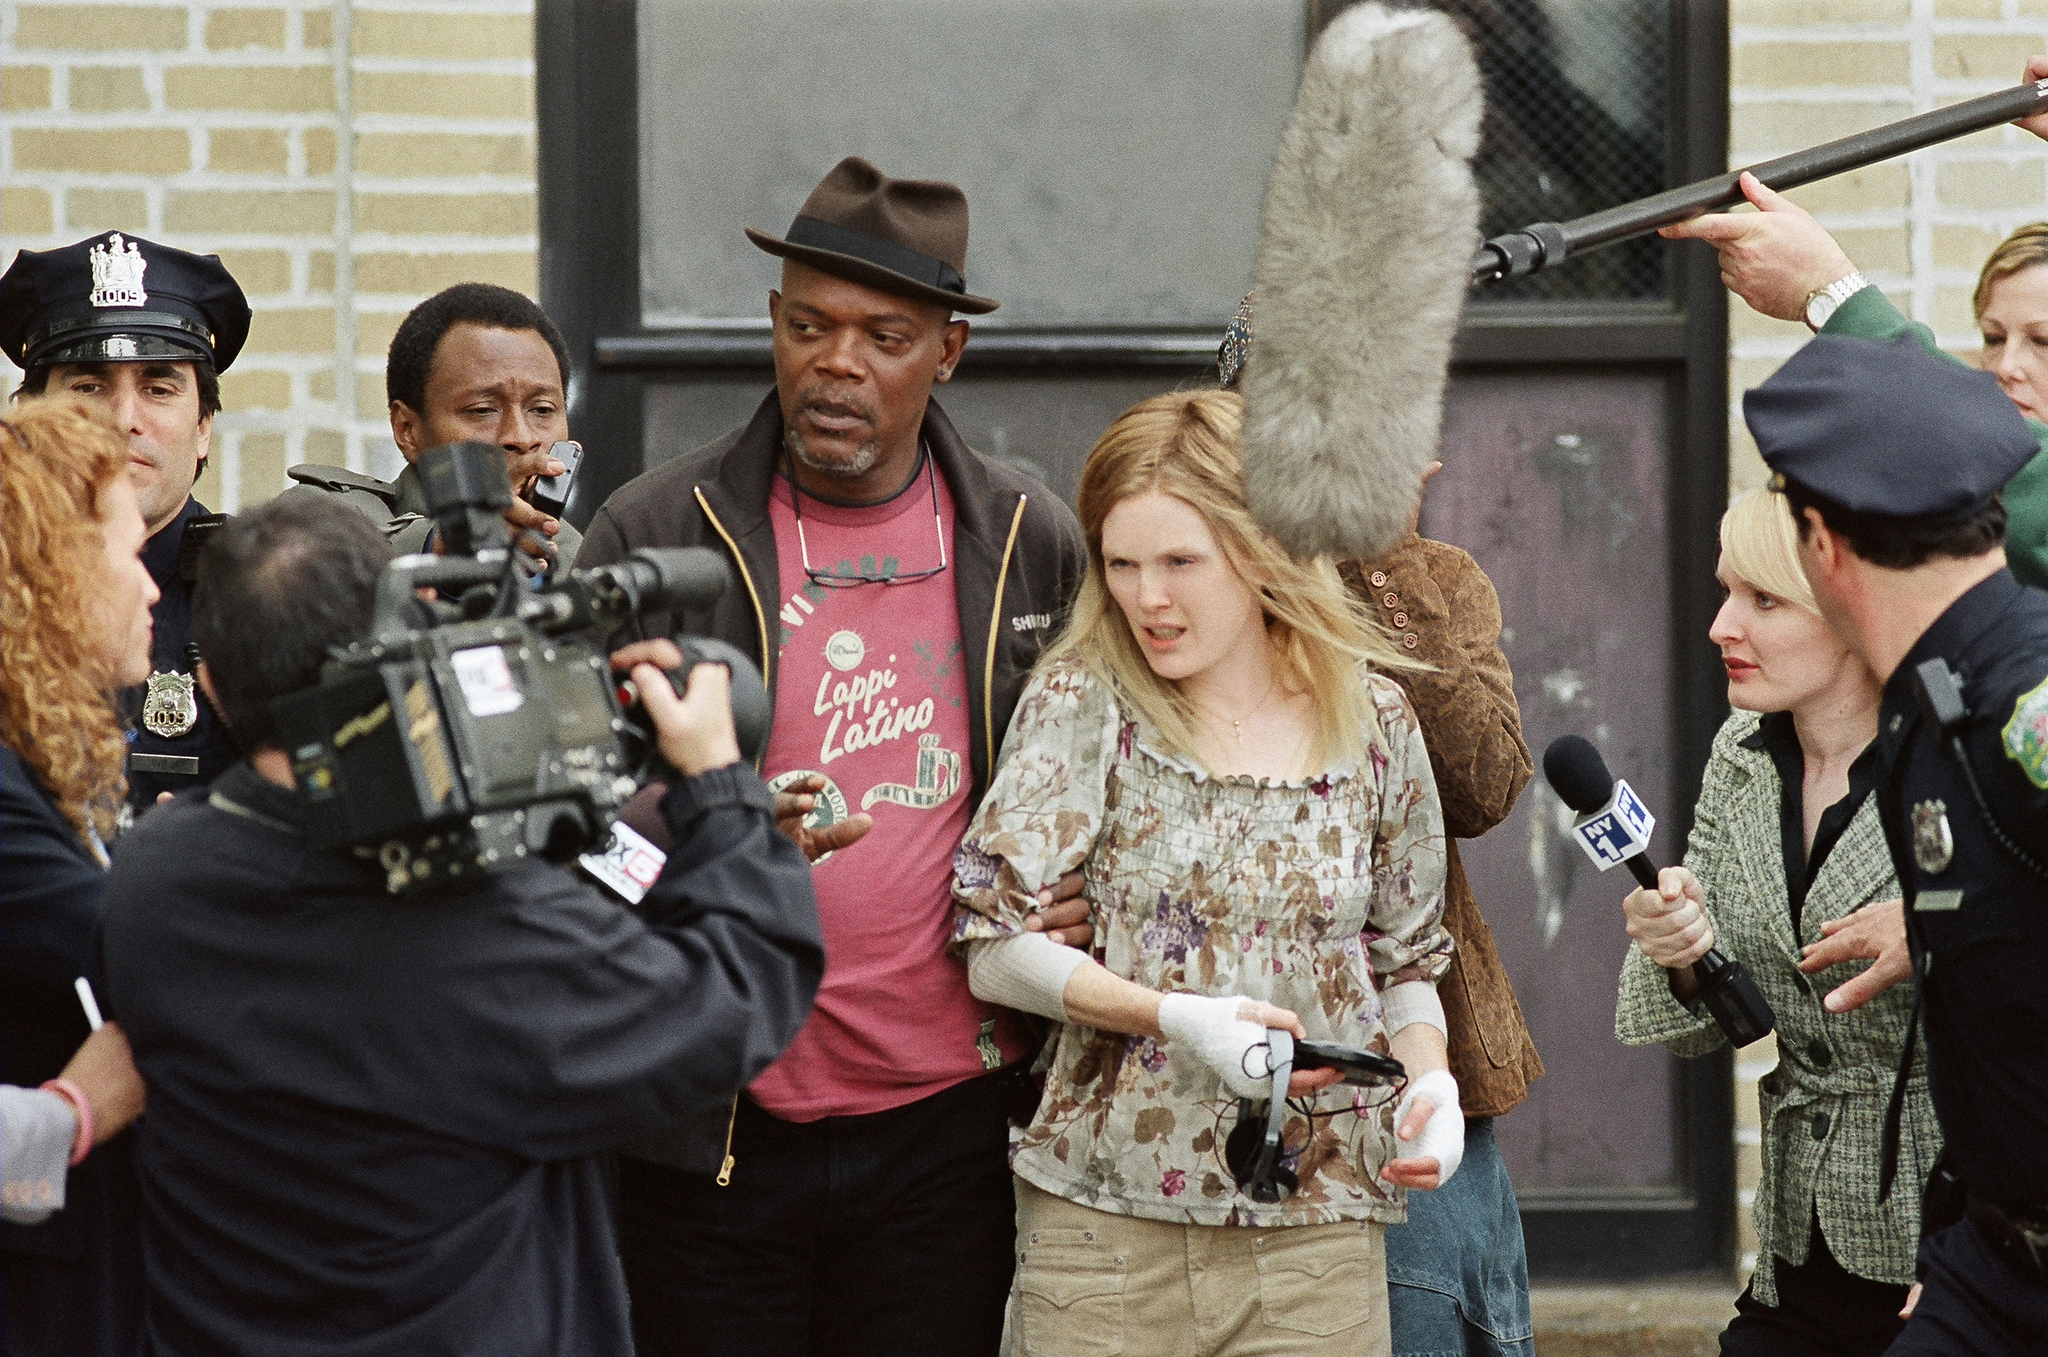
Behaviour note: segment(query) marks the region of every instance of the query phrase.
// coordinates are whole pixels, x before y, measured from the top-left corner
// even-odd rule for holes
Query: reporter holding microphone
[[[1898,1183],[1884,1204],[1878,1201],[1881,1128],[1911,1010],[1911,987],[1890,988],[1909,974],[1898,885],[1888,856],[1875,797],[1879,686],[1870,672],[1821,619],[1796,556],[1796,528],[1781,496],[1756,491],[1735,501],[1722,520],[1719,578],[1728,596],[1710,631],[1728,669],[1731,714],[1713,745],[1683,866],[1663,869],[1656,890],[1638,888],[1623,903],[1632,944],[1621,974],[1615,1034],[1628,1045],[1662,1044],[1681,1056],[1705,1055],[1725,1040],[1699,1002],[1690,967],[1713,946],[1741,961],[1777,1015],[1779,1064],[1762,1082],[1762,1174],[1755,1201],[1759,1265],[1721,1342],[1722,1353],[1875,1357],[1899,1334],[1919,1236],[1920,1190],[1941,1147],[1921,1060],[1908,1082]],[[1846,964],[1861,958],[1877,959],[1864,971]]]

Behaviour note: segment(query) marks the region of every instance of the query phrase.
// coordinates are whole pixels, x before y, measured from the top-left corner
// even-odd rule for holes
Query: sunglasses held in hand
[[[1310,1108],[1296,1108],[1310,1119],[1378,1107],[1398,1096],[1407,1083],[1404,1066],[1389,1056],[1336,1043],[1296,1040],[1285,1029],[1268,1029],[1268,1056],[1273,1088],[1261,1119],[1258,1103],[1252,1099],[1239,1099],[1237,1124],[1225,1142],[1225,1162],[1240,1189],[1255,1202],[1269,1205],[1287,1199],[1299,1186],[1298,1173],[1280,1162],[1289,1081],[1294,1070],[1336,1069],[1342,1073],[1341,1084],[1386,1090],[1386,1094],[1367,1103],[1365,1109],[1354,1106],[1318,1112]]]

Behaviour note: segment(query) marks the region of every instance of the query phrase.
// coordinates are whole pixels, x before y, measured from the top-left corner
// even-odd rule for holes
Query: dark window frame
[[[569,418],[590,451],[569,517],[582,525],[643,463],[642,386],[666,373],[769,369],[766,332],[649,331],[640,324],[639,267],[637,7],[633,0],[536,0],[541,302],[567,338],[573,362]],[[1509,303],[1474,309],[1457,340],[1455,367],[1490,371],[1621,365],[1666,374],[1672,435],[1667,470],[1673,605],[1672,726],[1675,786],[1697,787],[1726,706],[1715,653],[1704,637],[1720,601],[1712,574],[1727,480],[1727,299],[1710,249],[1673,246],[1670,301],[1607,304]],[[1684,1186],[1675,1194],[1639,1199],[1545,1197],[1524,1203],[1523,1217],[1532,1269],[1544,1277],[1617,1278],[1724,1270],[1733,1263],[1735,1201],[1731,1055],[1725,1053],[1679,1064],[1674,1085],[1677,1148]],[[1189,329],[1125,328],[983,332],[965,353],[968,370],[1051,373],[1159,370],[1193,378],[1212,366],[1216,334]],[[1727,0],[1671,0],[1669,179],[1674,185],[1720,173],[1727,167]],[[1663,807],[1670,845],[1690,829],[1691,806]],[[1345,1],[1307,0],[1311,34]]]

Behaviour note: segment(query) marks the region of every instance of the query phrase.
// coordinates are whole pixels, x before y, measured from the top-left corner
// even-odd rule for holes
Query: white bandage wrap
[[[1064,1022],[1067,1018],[1062,997],[1073,972],[1089,959],[1085,951],[1055,943],[1043,933],[1026,932],[999,939],[972,943],[969,948],[968,973],[971,993],[983,1001]]]
[[[1455,1077],[1446,1069],[1435,1069],[1411,1079],[1395,1113],[1398,1158],[1434,1157],[1440,1164],[1439,1187],[1450,1180],[1462,1161],[1465,1133],[1465,1121],[1459,1102],[1459,1089]],[[1417,1099],[1426,1095],[1434,1101],[1435,1108],[1419,1135],[1413,1140],[1400,1140],[1400,1129]]]
[[[1423,1023],[1436,1029],[1448,1039],[1447,1021],[1436,985],[1426,981],[1409,981],[1392,985],[1381,993],[1385,1031],[1391,1036],[1414,1023]]]
[[[1158,1016],[1162,1033],[1172,1046],[1189,1051],[1218,1072],[1228,1090],[1240,1097],[1263,1099],[1271,1096],[1270,1064],[1266,1028],[1238,1016],[1241,1006],[1251,1001],[1242,996],[1211,997],[1185,993],[1163,995]]]

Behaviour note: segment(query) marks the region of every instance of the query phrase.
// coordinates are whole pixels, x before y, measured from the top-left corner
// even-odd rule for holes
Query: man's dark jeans
[[[765,1356],[996,1357],[1014,1264],[1014,1195],[1007,1160],[1007,1079],[994,1074],[967,1081],[921,1101],[880,1113],[797,1123],[779,1121],[742,1096],[734,1130],[731,1184],[630,1159],[620,1165],[618,1224],[639,1357]]]

